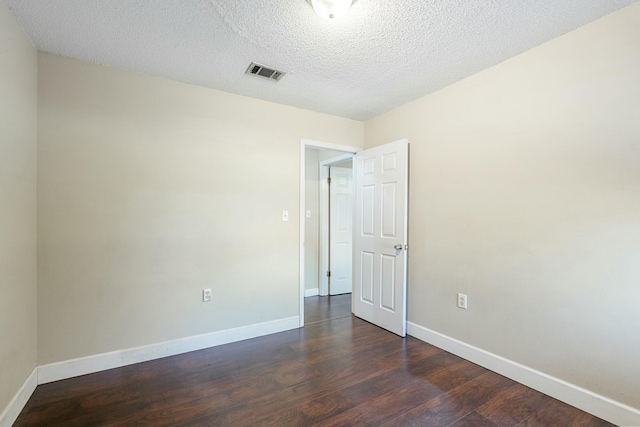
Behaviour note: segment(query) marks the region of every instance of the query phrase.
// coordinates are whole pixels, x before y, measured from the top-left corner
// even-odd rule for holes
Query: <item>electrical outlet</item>
[[[465,294],[458,293],[457,296],[457,305],[458,307],[463,309],[467,309],[467,295]]]
[[[212,293],[211,289],[203,289],[202,292],[202,301],[205,302],[210,302],[212,298]]]

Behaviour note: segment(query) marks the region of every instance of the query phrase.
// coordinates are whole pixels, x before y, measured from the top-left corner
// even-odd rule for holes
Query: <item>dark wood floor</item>
[[[304,299],[305,305],[305,325],[309,325],[321,321],[351,316],[351,293],[347,294],[344,294],[332,296],[320,296],[308,297]]]
[[[340,316],[331,320],[309,322],[305,328],[38,386],[15,426],[275,426],[390,426],[485,427],[508,426],[529,427],[612,426],[603,421],[476,365],[411,337],[403,339],[352,316]],[[330,309],[317,306],[319,312],[330,313]]]

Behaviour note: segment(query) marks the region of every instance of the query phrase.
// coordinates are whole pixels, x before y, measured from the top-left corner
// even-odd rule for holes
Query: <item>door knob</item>
[[[403,249],[403,245],[401,244],[396,244],[394,247],[395,250],[401,250]]]

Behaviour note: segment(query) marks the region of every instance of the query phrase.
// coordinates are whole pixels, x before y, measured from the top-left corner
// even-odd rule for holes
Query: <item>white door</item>
[[[354,277],[353,312],[356,316],[401,336],[406,336],[407,245],[408,183],[408,140],[402,140],[359,152],[354,157],[355,178],[354,253],[353,259]]]
[[[353,169],[330,167],[330,174],[331,179],[329,200],[330,208],[330,240],[330,266],[329,291],[330,295],[352,293],[352,250],[353,230],[352,226],[353,220]]]

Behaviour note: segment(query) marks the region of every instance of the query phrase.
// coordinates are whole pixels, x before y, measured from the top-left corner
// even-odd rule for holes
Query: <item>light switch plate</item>
[[[282,213],[282,221],[286,222],[289,221],[289,214],[288,210],[283,210]]]

